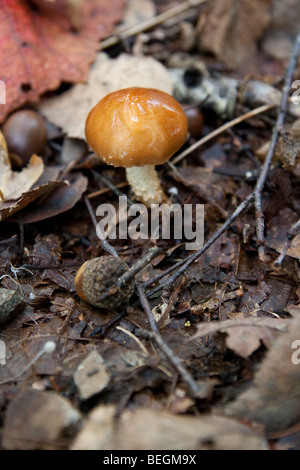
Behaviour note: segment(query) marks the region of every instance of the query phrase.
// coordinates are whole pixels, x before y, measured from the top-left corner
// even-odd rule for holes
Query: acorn
[[[131,280],[121,287],[116,287],[118,279],[129,270],[128,265],[123,261],[113,256],[108,255],[95,258],[87,261],[81,266],[76,275],[75,280],[75,288],[78,295],[83,301],[96,307],[110,309],[119,306],[128,302],[134,291],[134,279]]]
[[[184,106],[184,110],[188,120],[188,129],[189,133],[192,138],[197,139],[202,135],[204,124],[204,119],[203,115],[200,110],[196,107],[192,106]]]
[[[45,148],[47,140],[47,129],[44,119],[39,114],[32,110],[21,110],[10,115],[4,124],[2,130],[10,154],[19,157],[13,161],[19,161],[18,166],[25,166],[33,154],[41,155]]]

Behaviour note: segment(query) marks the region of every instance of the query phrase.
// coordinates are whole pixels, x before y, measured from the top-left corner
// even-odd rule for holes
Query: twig
[[[275,261],[274,264],[275,267],[279,267],[282,263],[293,241],[293,240],[299,231],[300,227],[300,219],[288,230],[287,235],[287,239],[283,248],[282,252]]]
[[[119,257],[118,253],[117,252],[113,246],[105,239],[104,236],[100,238],[101,248],[102,246],[103,250],[107,252],[111,255],[117,258]],[[93,209],[89,200],[87,196],[85,194],[84,199],[85,203],[92,221],[94,225],[95,229],[97,229],[97,222]],[[101,227],[98,227],[99,231]]]
[[[142,284],[144,288],[149,286],[157,282],[164,277],[174,270],[174,265],[172,266],[161,273],[158,274],[152,278]],[[176,264],[177,267],[179,267],[185,263],[187,259],[183,259]]]
[[[158,255],[161,251],[159,247],[152,247],[144,257],[140,259],[127,271],[123,275],[103,294],[99,297],[99,301],[104,301],[109,297],[113,295],[127,283],[136,276],[136,274],[142,270],[150,261]]]
[[[159,318],[157,322],[158,326],[161,327],[165,322],[168,317],[171,310],[172,309],[175,302],[179,293],[179,292],[185,283],[186,283],[187,279],[183,276],[179,284],[175,289],[170,298],[168,301],[168,304],[165,310]]]
[[[152,331],[147,331],[141,330],[141,333],[150,339],[153,339],[161,350],[165,355],[181,377],[187,386],[191,394],[196,397],[200,395],[200,390],[198,385],[191,375],[182,364],[180,360],[169,347],[164,341],[160,334],[158,326],[156,323],[153,315],[146,295],[141,285],[137,284],[137,290],[140,301],[147,316],[151,330]]]
[[[258,250],[259,257],[261,261],[265,261],[265,249],[264,245],[265,241],[264,234],[265,228],[264,215],[262,209],[262,193],[265,183],[272,161],[276,148],[279,136],[284,124],[286,114],[289,101],[289,96],[291,89],[294,71],[296,67],[298,58],[300,51],[300,32],[299,32],[296,39],[294,48],[288,67],[283,89],[282,97],[276,122],[273,130],[271,142],[268,152],[255,188],[255,198],[256,220],[256,227]]]
[[[223,234],[232,223],[247,207],[254,198],[256,205],[256,217],[261,219],[257,222],[258,232],[257,237],[260,242],[264,240],[264,231],[263,214],[261,208],[261,194],[270,166],[275,149],[280,129],[283,124],[289,99],[288,95],[290,90],[294,70],[300,50],[300,32],[297,37],[291,60],[289,65],[284,87],[281,105],[280,105],[278,118],[275,125],[271,145],[267,157],[263,166],[262,166],[260,174],[254,190],[236,209],[219,230],[204,244],[202,248],[186,258],[184,262],[182,260],[170,268],[168,272],[176,272],[158,286],[150,291],[148,297],[159,291],[164,287],[172,283],[197,259]],[[189,153],[190,148],[176,158],[173,163],[180,160]],[[196,142],[197,146],[193,148],[193,150],[203,143],[203,139],[199,140],[201,141]],[[257,115],[257,111],[263,107],[255,109]],[[212,134],[203,138],[205,139],[212,135]],[[260,225],[262,219],[263,225]],[[151,279],[151,283],[155,282]],[[167,274],[165,273],[161,278]]]
[[[139,346],[145,355],[149,356],[149,353],[144,345],[133,333],[126,329],[120,326],[116,326],[116,329],[121,331],[131,337]]]
[[[181,14],[190,9],[198,6],[206,2],[208,0],[190,0],[182,4],[178,5],[171,9],[155,17],[136,25],[132,26],[128,28],[124,31],[117,35],[112,36],[100,42],[100,49],[103,50],[107,48],[115,45],[130,37],[145,31],[151,29],[176,16]]]
[[[185,272],[187,268],[207,250],[229,227],[234,221],[247,207],[250,203],[254,197],[254,192],[252,192],[236,209],[230,217],[226,221],[218,231],[205,243],[202,248],[188,256],[183,262],[182,260],[169,269],[169,272],[176,271],[170,277],[148,293],[148,297],[159,291],[164,287],[169,285],[175,281],[179,276]]]
[[[91,170],[91,172],[95,178],[100,180],[109,188],[119,197],[120,196],[125,196],[127,199],[127,203],[130,205],[134,204],[133,203],[128,196],[127,196],[114,185],[105,177],[101,174],[95,171],[96,170]]]
[[[147,265],[153,259],[162,251],[159,247],[155,246],[155,247],[151,248],[144,257],[140,259],[126,272],[119,278],[116,284],[117,287],[122,287]]]
[[[184,158],[202,145],[206,143],[214,138],[218,136],[227,130],[252,117],[262,113],[271,109],[279,105],[276,104],[267,104],[269,105],[264,105],[254,109],[241,116],[238,117],[224,124],[207,135],[197,141],[173,159],[171,162],[174,166],[176,164]]]
[[[87,196],[89,200],[90,199],[91,199],[107,193],[111,191],[112,191],[112,189],[108,187],[101,189],[88,194]],[[128,186],[128,182],[123,182],[118,184],[114,187],[118,189],[121,188]]]
[[[100,335],[100,337],[104,338],[108,329],[112,326],[118,322],[127,315],[127,311],[125,310],[123,310],[123,311],[114,316],[107,324],[98,326],[93,329],[90,335],[91,338],[95,337],[96,335]]]

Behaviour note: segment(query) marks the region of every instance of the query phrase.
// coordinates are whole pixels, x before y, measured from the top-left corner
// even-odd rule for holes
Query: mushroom
[[[164,164],[183,145],[186,139],[188,129],[187,118],[180,104],[170,95],[160,90],[140,87],[131,87],[108,94],[96,104],[87,117],[85,131],[87,141],[92,149],[105,163],[118,167],[125,167],[128,181],[137,199],[148,207],[152,204],[159,204],[167,200],[156,172],[155,165]]]

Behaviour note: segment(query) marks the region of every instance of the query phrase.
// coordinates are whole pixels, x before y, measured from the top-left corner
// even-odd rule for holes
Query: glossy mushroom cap
[[[136,87],[131,87],[114,92],[104,97],[90,112],[87,118],[85,131],[87,140],[90,146],[99,157],[106,163],[118,167],[127,167],[163,164],[183,145],[186,139],[188,126],[186,116],[180,104],[170,95],[160,90]]]

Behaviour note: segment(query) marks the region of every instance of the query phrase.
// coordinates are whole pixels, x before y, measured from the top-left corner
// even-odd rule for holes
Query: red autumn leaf
[[[81,26],[79,30],[75,31],[71,21],[70,15],[66,15],[66,8],[67,0],[57,0],[50,5],[55,5],[54,10],[41,8],[42,0],[34,3],[22,0],[1,0],[0,5],[0,80],[5,83],[6,99],[6,104],[3,104],[3,83],[0,82],[0,123],[3,122],[8,113],[28,101],[35,102],[44,91],[56,89],[62,81],[74,83],[82,81],[86,78],[89,66],[93,60],[99,47],[99,41],[109,34],[114,24],[120,20],[125,0],[85,0],[81,2],[82,14]]]

